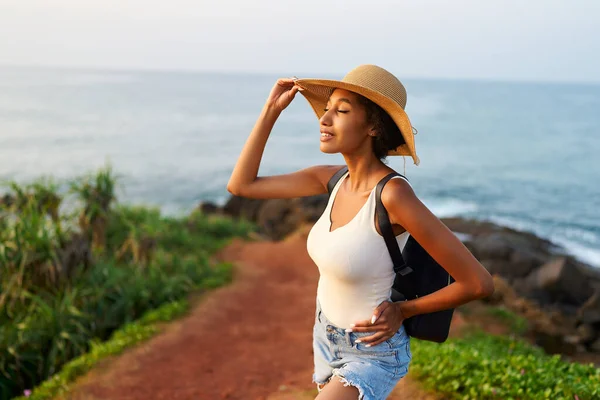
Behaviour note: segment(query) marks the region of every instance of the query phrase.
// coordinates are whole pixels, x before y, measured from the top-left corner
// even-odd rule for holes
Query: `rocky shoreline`
[[[485,301],[494,304],[500,304],[527,319],[529,324],[529,334],[536,343],[552,354],[576,355],[583,353],[592,353],[600,355],[600,269],[586,264],[565,253],[560,247],[531,233],[519,231],[487,222],[457,218],[441,219],[461,240],[494,277],[497,291]],[[222,208],[210,203],[201,203],[198,208],[206,214],[215,213],[249,220],[257,224],[262,235],[271,240],[281,240],[304,224],[312,224],[320,217],[327,203],[327,194],[302,198],[258,200],[232,196]]]

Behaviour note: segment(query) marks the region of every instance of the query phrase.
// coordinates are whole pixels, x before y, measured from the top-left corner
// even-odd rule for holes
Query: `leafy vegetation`
[[[600,399],[600,370],[591,365],[585,365],[563,361],[559,355],[551,356],[520,339],[502,336],[494,336],[482,333],[476,333],[461,339],[449,339],[445,344],[413,340],[412,345],[413,360],[410,368],[412,374],[427,387],[454,399],[571,399]]]
[[[147,339],[157,332],[159,322],[167,322],[183,314],[189,308],[186,299],[168,303],[155,310],[146,313],[139,321],[128,324],[113,333],[110,339],[106,342],[92,341],[88,352],[70,361],[62,368],[60,372],[44,382],[27,396],[20,396],[15,400],[48,400],[67,391],[70,383],[88,371],[101,360],[107,357],[121,353],[125,349]]]
[[[123,325],[127,326],[114,340],[129,344],[153,331],[147,323],[129,325],[147,312],[166,304],[176,304],[192,291],[219,286],[231,280],[231,265],[211,262],[211,255],[234,236],[244,236],[253,229],[251,225],[222,218],[211,218],[196,212],[180,218],[162,216],[157,209],[117,205],[116,199],[117,177],[108,167],[68,183],[63,194],[59,185],[46,178],[24,186],[11,181],[6,186],[8,191],[0,197],[0,399],[10,399],[63,370],[57,380],[67,379],[105,351],[111,352],[120,345],[108,345],[111,350],[101,350],[100,344]],[[92,354],[83,361],[70,361],[86,353]],[[65,203],[70,205],[68,213],[61,212]]]

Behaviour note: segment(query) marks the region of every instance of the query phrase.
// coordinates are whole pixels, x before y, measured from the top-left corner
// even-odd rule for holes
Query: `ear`
[[[378,136],[378,133],[374,126],[371,126],[368,131],[368,135],[372,137],[374,137]]]

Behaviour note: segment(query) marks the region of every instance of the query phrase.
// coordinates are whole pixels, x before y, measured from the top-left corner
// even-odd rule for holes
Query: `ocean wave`
[[[533,221],[529,221],[503,216],[492,216],[485,219],[497,224],[521,231],[530,232],[540,237],[548,240],[562,248],[563,251],[573,256],[578,260],[596,267],[600,268],[600,249],[593,244],[600,242],[600,238],[592,232],[581,230],[583,229],[558,229],[542,225]]]
[[[442,218],[460,216],[466,216],[467,214],[471,214],[477,211],[478,207],[476,203],[450,198],[438,198],[434,199],[424,199],[423,201],[427,206],[438,218]]]
[[[596,267],[600,268],[600,250],[596,248],[592,248],[581,244],[577,242],[560,237],[551,237],[550,240],[562,246],[567,253],[573,256],[577,259],[584,262]]]
[[[541,234],[535,229],[535,225],[528,221],[518,219],[505,216],[491,216],[484,219],[499,225],[504,226],[517,230],[529,232],[537,234]]]

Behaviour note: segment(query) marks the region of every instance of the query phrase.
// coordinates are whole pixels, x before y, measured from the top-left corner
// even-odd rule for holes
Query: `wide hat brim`
[[[407,115],[403,108],[395,101],[377,91],[371,89],[364,86],[342,81],[322,79],[296,79],[295,84],[302,89],[300,92],[307,100],[313,109],[319,119],[324,115],[326,106],[329,98],[335,89],[342,89],[357,93],[369,99],[378,105],[389,114],[398,127],[404,139],[404,144],[388,152],[388,156],[408,156],[412,157],[414,164],[418,165],[420,161],[416,153],[413,128]]]

